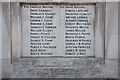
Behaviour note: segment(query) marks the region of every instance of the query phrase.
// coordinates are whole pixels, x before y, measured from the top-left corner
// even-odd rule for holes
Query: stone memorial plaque
[[[22,20],[21,18],[22,36],[22,42],[21,40],[22,46],[22,57],[49,57],[53,56],[70,57],[92,56],[94,56],[95,52],[94,50],[95,44],[94,45],[95,39],[94,33],[95,15],[95,5],[90,4],[74,5],[68,5],[58,4],[60,5],[54,4],[43,4],[45,5],[39,4],[22,4],[21,10],[21,14]]]

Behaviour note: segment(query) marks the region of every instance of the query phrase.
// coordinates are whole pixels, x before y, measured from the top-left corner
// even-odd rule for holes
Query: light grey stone
[[[106,59],[104,63],[104,60],[100,59],[95,59],[97,60],[90,58],[92,59],[83,59],[85,58],[79,59],[80,58],[76,59],[76,58],[69,60],[71,59],[67,59],[61,60],[60,58],[57,60],[55,60],[51,58],[49,58],[44,61],[43,60],[39,58],[35,59],[29,59],[29,58],[27,59],[23,58],[25,59],[20,59],[19,64],[18,61],[13,64],[11,74],[12,74],[11,77],[14,78],[118,78],[118,63],[117,59]],[[70,63],[72,64],[69,64]]]
[[[104,57],[105,51],[104,53],[105,47],[104,48],[105,40],[104,42],[105,33],[105,29],[104,31],[105,25],[105,11],[106,13],[105,8],[105,3],[103,2],[99,3],[97,3],[96,6],[96,14],[95,18],[96,16],[95,23],[95,57],[98,58],[104,58],[105,56]]]
[[[9,59],[3,59],[2,62],[2,78],[11,78],[11,73],[10,75],[11,71],[11,64]]]
[[[19,28],[21,30],[19,25],[20,23],[19,21],[20,15],[18,11],[19,11],[19,3],[11,3],[11,12],[12,18],[11,16],[12,22],[12,45],[12,49],[13,53],[12,54],[12,59],[10,56],[11,52],[10,48],[11,50],[10,44],[11,46],[10,39],[10,33],[9,18],[10,17],[9,13],[9,9],[8,7],[9,3],[4,3],[3,6],[3,12],[1,13],[4,13],[2,20],[3,26],[2,33],[4,33],[2,37],[3,41],[2,44],[3,44],[2,48],[4,56],[3,63],[3,67],[2,72],[3,70],[2,76],[6,78],[10,78],[8,77],[15,78],[117,78],[118,76],[118,60],[116,59],[117,57],[117,44],[118,44],[116,39],[114,43],[113,40],[114,38],[117,39],[117,32],[118,26],[116,26],[117,20],[117,15],[113,15],[113,12],[117,12],[117,7],[116,3],[111,3],[107,4],[107,8],[106,18],[105,37],[105,56],[103,55],[103,51],[100,52],[102,52],[102,56],[99,52],[99,54],[98,56],[103,58],[99,59],[98,57],[92,58],[54,58],[20,58],[20,38],[16,36],[21,32],[19,32]],[[104,30],[102,30],[105,27],[100,28],[100,24],[99,26],[98,31],[99,33],[99,29],[101,30],[100,33],[101,34],[103,34]],[[112,21],[108,22],[111,17],[114,21]],[[100,38],[104,39],[103,37],[104,37],[104,35],[100,35],[103,36]],[[99,49],[98,52],[101,51]],[[101,22],[103,20],[102,18]],[[97,52],[95,53],[96,55],[97,53]],[[113,58],[115,59],[110,59]],[[12,60],[12,65],[11,63]],[[109,7],[110,5],[110,9]]]
[[[84,3],[89,2],[87,3],[94,2],[119,2],[119,0],[73,0],[75,1],[71,0],[43,0],[45,1],[41,0],[28,0],[30,1],[26,0],[0,0],[2,2],[35,2],[33,3],[40,2],[79,2]]]
[[[1,17],[2,21],[2,53],[1,51],[2,55],[2,62],[1,60],[2,64],[1,62],[2,66],[1,64],[2,68],[2,78],[9,78],[10,76],[10,71],[8,71],[12,69],[10,69],[10,65],[11,61],[10,63],[11,59],[11,39],[10,41],[11,37],[10,39],[11,34],[9,33],[11,33],[10,29],[11,31],[10,24],[10,8],[9,4],[11,3],[2,3],[2,8],[1,6],[2,10],[2,19]]]
[[[0,79],[2,79],[2,59],[0,59]]]
[[[11,48],[11,39],[10,36],[11,38],[11,34],[10,21],[10,8],[9,4],[11,3],[2,3],[2,59],[10,59],[11,52],[10,48],[11,50],[10,46]]]
[[[19,37],[19,31],[21,31],[19,28],[19,21],[20,23],[19,18],[20,17],[19,14],[20,10],[19,12],[19,7],[18,3],[14,2],[12,3],[11,4],[11,12],[10,10],[11,17],[11,21],[12,19],[11,24],[11,41],[12,39],[11,44],[11,48],[12,56],[11,54],[12,59],[12,63],[14,61],[19,57],[21,49],[19,46],[20,45],[19,41],[20,39],[19,40],[20,35]]]
[[[108,58],[118,58],[118,3],[114,2],[115,3],[108,3],[110,2],[106,3],[106,19],[105,24],[106,22],[105,27],[105,57]]]
[[[95,6],[94,4],[86,5],[85,4],[81,5],[66,5],[62,4],[58,5],[57,4],[53,5],[52,4],[46,5],[40,5],[42,4],[36,5],[32,5],[23,4],[21,10],[22,23],[21,24],[22,30],[21,34],[22,38],[21,45],[22,43],[22,53],[22,57],[42,57],[47,56],[52,57],[50,56],[63,57],[71,57],[90,56],[95,56],[95,49],[94,45],[95,43],[94,39],[95,39],[94,33],[95,23]],[[89,24],[90,23],[92,25],[87,25],[83,24],[86,22],[82,21],[78,21],[80,20],[87,20],[89,21],[85,23]],[[71,42],[65,40],[78,40],[76,41]],[[37,13],[37,14],[41,13],[39,16],[31,13]],[[66,33],[70,34],[71,33],[75,34],[73,35],[66,35]],[[39,24],[33,25],[33,23],[41,23],[41,25]],[[68,47],[78,47],[76,48],[66,48],[66,46]],[[79,10],[88,10],[88,12],[84,11],[79,12],[81,11]],[[50,20],[52,21],[48,21],[46,25],[45,19],[46,20]],[[46,26],[49,27],[57,27],[55,28],[46,28]],[[47,37],[51,37],[55,36],[55,38],[46,38],[47,35]],[[85,18],[81,18],[81,16],[86,17],[88,17],[88,19]],[[31,26],[34,27],[41,27],[39,28],[31,28]],[[52,48],[44,48],[44,46],[47,47],[54,47]],[[54,25],[48,25],[48,23],[52,23]],[[34,47],[40,47],[38,48],[31,48],[31,46]],[[50,15],[42,14],[42,13],[46,13],[49,14]],[[83,13],[90,14],[88,15],[84,15]],[[78,20],[76,21],[68,21],[70,20]],[[77,28],[69,28],[71,27],[79,27]],[[41,34],[43,33],[48,33],[45,35]],[[43,17],[45,18],[36,18],[37,17]],[[71,38],[66,38],[66,36],[69,37],[73,37]],[[49,11],[44,11],[42,10],[51,10]],[[49,13],[53,13],[55,14],[51,15]],[[42,31],[36,31],[36,29],[40,30]],[[77,38],[79,37],[86,37],[84,38]],[[83,28],[79,28],[81,25]],[[38,38],[32,38],[34,37],[40,37]],[[39,41],[33,41],[35,40],[41,40]],[[85,48],[78,48],[80,47],[85,47]],[[46,50],[44,51],[38,51],[40,50]],[[33,7],[38,7],[36,8],[31,8]],[[65,17],[70,17],[69,19]],[[35,43],[34,45],[30,43]],[[37,43],[42,43],[38,45]],[[46,43],[50,43],[48,44],[46,46]],[[34,17],[34,18],[31,18],[31,16]],[[47,30],[51,30],[52,31],[47,31]],[[52,40],[53,41],[48,41],[48,40]],[[88,47],[90,46],[90,48],[86,48],[87,47]],[[71,55],[68,53],[72,53]],[[53,18],[50,18],[48,17],[52,17]],[[88,27],[89,28],[84,28],[86,27]],[[83,34],[81,33],[85,33],[86,34]],[[39,19],[41,21],[38,21]],[[72,10],[71,12],[69,11]],[[67,26],[68,28],[65,27]],[[44,38],[41,37],[43,36]],[[88,45],[89,44],[90,42],[90,45]],[[37,21],[35,21],[36,19]],[[44,22],[44,26],[43,24]],[[88,44],[86,44],[87,42]],[[45,7],[47,8],[44,8]],[[84,7],[86,8],[83,8]],[[66,24],[68,25],[65,25]],[[72,25],[73,24],[75,25]],[[77,30],[79,31],[76,31]],[[84,30],[86,31],[83,31]],[[35,34],[37,35],[34,35]],[[76,34],[78,35],[75,35]],[[79,41],[80,40],[82,41]],[[83,41],[84,40],[86,41]],[[72,43],[72,46],[71,45]],[[54,48],[55,47],[57,48]],[[67,51],[68,50],[70,51]],[[81,50],[83,51],[80,51]]]
[[[0,25],[1,23],[0,28],[0,80],[2,77],[2,2],[0,2]]]

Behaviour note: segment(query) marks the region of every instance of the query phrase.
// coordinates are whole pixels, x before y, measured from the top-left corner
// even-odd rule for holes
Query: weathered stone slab
[[[2,25],[0,25],[0,79],[2,79]],[[0,2],[0,24],[2,24],[2,2]]]
[[[54,4],[48,4],[44,5],[38,4],[23,4],[21,9],[22,17],[22,21],[21,19],[22,25],[22,57],[37,57],[46,56],[44,57],[50,56],[54,56],[71,57],[78,56],[76,57],[83,56],[94,56],[95,52],[94,51],[94,33],[95,15],[95,5],[93,4],[87,5],[89,4],[79,5],[75,5],[69,4],[65,5],[61,4],[58,5]]]

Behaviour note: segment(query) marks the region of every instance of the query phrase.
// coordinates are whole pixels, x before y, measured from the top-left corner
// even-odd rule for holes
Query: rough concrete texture
[[[52,58],[46,59],[32,59],[26,58],[28,59],[23,59],[17,61],[12,65],[11,78],[116,78],[118,77],[117,73],[118,74],[117,60],[105,60],[105,63],[103,59],[96,59],[92,58],[90,59],[85,58],[79,59],[80,58],[76,59],[65,59],[63,62],[63,60],[58,58],[57,60],[57,58],[53,59]],[[17,62],[19,61],[19,63]],[[114,65],[114,69],[113,67]]]

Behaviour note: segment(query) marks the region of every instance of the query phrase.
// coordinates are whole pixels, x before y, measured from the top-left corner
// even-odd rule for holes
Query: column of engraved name
[[[30,55],[50,55],[54,54],[52,52],[52,50],[56,49],[56,45],[53,45],[53,43],[56,38],[55,34],[54,36],[54,30],[56,29],[56,25],[55,27],[53,20],[54,15],[56,15],[56,13],[52,12],[53,6],[48,6],[50,5],[43,6],[31,5],[29,6],[30,14],[29,12],[30,18],[30,25],[28,26],[30,31],[29,30],[30,34],[29,32],[30,36],[29,34],[30,40],[30,47],[29,45],[30,49],[29,47],[30,51]]]
[[[64,7],[65,9],[64,8],[65,12],[65,31],[66,29],[65,34],[65,55],[85,55],[89,54],[88,51],[90,52],[91,46],[95,43],[91,43],[94,41],[93,37],[94,35],[93,30],[93,26],[94,26],[93,22],[94,19],[93,18],[92,15],[94,15],[90,12],[89,11],[86,7],[87,6],[81,5],[82,6],[77,5],[79,6],[75,5],[77,6],[66,6]],[[92,19],[93,19],[92,21],[91,19]]]

